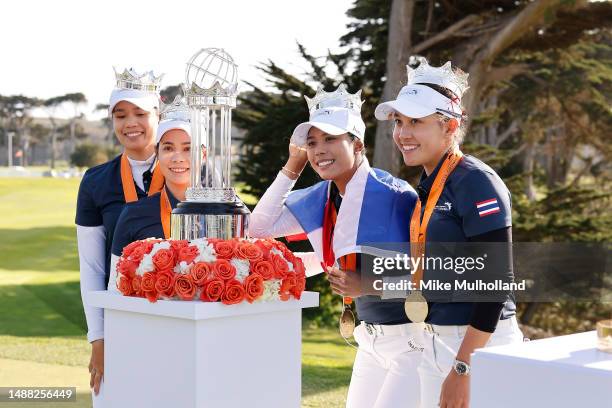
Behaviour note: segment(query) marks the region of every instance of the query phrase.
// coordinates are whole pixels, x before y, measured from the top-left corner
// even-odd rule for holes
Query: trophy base
[[[223,239],[242,238],[246,236],[248,231],[248,224],[250,212],[248,208],[239,200],[232,202],[218,202],[214,203],[192,202],[187,201],[179,203],[177,207],[172,211],[171,220],[171,239],[191,240],[199,238],[216,238]]]

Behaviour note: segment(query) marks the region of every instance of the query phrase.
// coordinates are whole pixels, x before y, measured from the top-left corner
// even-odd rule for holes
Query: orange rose
[[[239,258],[246,259],[252,262],[258,261],[263,259],[263,251],[257,246],[251,243],[247,242],[243,242],[237,246],[236,254]]]
[[[130,256],[135,249],[140,246],[141,246],[141,241],[134,241],[124,247],[121,255],[126,258]]]
[[[133,278],[135,276],[135,272],[139,264],[137,262],[124,258],[120,258],[116,266],[117,271],[121,274],[129,278]]]
[[[252,273],[256,273],[262,276],[264,280],[269,280],[273,278],[275,273],[274,267],[271,262],[263,260],[254,263],[250,263],[250,270]]]
[[[281,285],[279,290],[280,298],[284,301],[289,299],[289,296],[297,284],[297,279],[295,273],[289,272],[283,280],[282,279]]]
[[[215,262],[213,272],[215,277],[226,281],[235,278],[236,274],[236,270],[234,266],[230,262],[225,259],[219,259]]]
[[[159,293],[155,290],[151,290],[153,291],[144,291],[144,297],[148,300],[153,303],[157,301],[159,297]]]
[[[295,260],[296,258],[292,252],[288,249],[286,247],[284,251],[283,249],[283,255],[285,259],[293,264],[295,264]]]
[[[264,280],[262,276],[256,273],[250,275],[244,280],[245,295],[248,302],[251,303],[262,295],[264,291]]]
[[[155,283],[155,290],[161,295],[167,297],[173,297],[175,293],[174,289],[175,273],[168,271],[159,272]]]
[[[125,296],[131,296],[134,292],[133,288],[132,287],[132,280],[133,279],[122,276],[119,281],[117,285],[118,286],[118,290]]]
[[[199,251],[196,246],[193,246],[189,245],[185,247],[184,247],[179,250],[178,262],[185,262],[188,264],[192,262],[199,254]]]
[[[279,279],[284,279],[287,274],[289,270],[288,265],[284,258],[278,255],[272,253],[271,257],[271,261],[274,267],[275,272],[274,277],[274,278]]]
[[[156,273],[152,272],[146,272],[142,277],[141,286],[142,290],[146,292],[147,291],[154,291],[155,289],[155,285],[157,276]]]
[[[296,256],[293,264],[295,273],[299,276],[301,275],[305,275],[305,267],[301,258],[297,256]]]
[[[213,277],[213,272],[212,270],[214,266],[210,264],[202,262],[196,262],[190,269],[189,273],[191,276],[194,283],[199,287],[203,286],[205,282]]]
[[[141,287],[142,277],[138,275],[136,275],[132,280],[132,288],[134,292],[134,295],[138,297],[142,297],[143,293]]]
[[[141,244],[144,250],[145,255],[146,254],[150,253],[153,248],[154,245],[160,241],[161,240],[147,240],[145,241],[141,241]]]
[[[262,259],[267,261],[270,257],[270,249],[274,247],[266,241],[264,240],[258,240],[253,244],[256,245],[262,252]]]
[[[226,259],[231,259],[234,255],[234,251],[235,243],[232,241],[214,241],[214,247],[217,258]]]
[[[154,264],[157,271],[170,270],[174,268],[175,264],[175,257],[173,249],[159,249],[155,254],[152,259]]]
[[[185,247],[189,245],[189,242],[186,240],[170,240],[167,242],[169,242],[173,251],[175,255],[175,259],[179,259],[180,250]]]
[[[181,300],[192,300],[195,295],[197,287],[193,281],[190,275],[181,275],[176,276],[175,283],[175,293],[179,296]]]
[[[245,290],[242,284],[234,279],[226,282],[226,287],[221,299],[223,304],[230,305],[239,303],[243,301],[245,297]]]
[[[296,285],[292,288],[290,292],[295,298],[299,300],[301,297],[301,295],[305,289],[306,283],[306,279],[305,275],[297,275],[296,280]]]
[[[144,255],[148,253],[146,250],[146,246],[145,246],[141,244],[133,250],[129,258],[133,261],[138,262],[139,262],[143,259]]]
[[[206,282],[203,287],[200,296],[200,300],[207,302],[216,302],[221,299],[225,288],[225,282],[221,279],[215,278]]]

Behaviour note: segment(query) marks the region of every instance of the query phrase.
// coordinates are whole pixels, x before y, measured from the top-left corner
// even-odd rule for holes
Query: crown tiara
[[[334,92],[325,92],[322,85],[318,87],[316,95],[312,98],[305,96],[308,106],[309,111],[311,114],[319,109],[333,107],[339,107],[353,110],[360,114],[361,108],[363,102],[361,99],[361,89],[354,94],[350,94],[347,90],[345,85],[341,84]]]
[[[164,73],[156,77],[152,71],[148,71],[142,74],[137,73],[133,68],[126,69],[122,72],[117,71],[114,66],[113,69],[115,73],[116,83],[116,87],[122,89],[131,89],[159,93],[161,86],[161,80],[164,75]]]
[[[177,120],[187,122],[189,123],[191,119],[191,115],[187,104],[185,98],[181,95],[177,95],[171,103],[163,105],[160,116],[160,120]]]
[[[430,66],[426,58],[420,56],[415,59],[420,63],[416,69],[411,68],[409,64],[407,67],[408,85],[427,83],[435,84],[448,89],[454,93],[457,97],[461,98],[466,90],[469,88],[468,83],[468,78],[469,74],[462,71],[454,72],[450,60],[440,67],[434,67]],[[415,58],[411,57],[411,61]]]

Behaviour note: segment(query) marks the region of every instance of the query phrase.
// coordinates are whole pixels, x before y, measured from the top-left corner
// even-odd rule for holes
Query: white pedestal
[[[105,291],[89,292],[87,299],[90,305],[105,308],[105,376],[102,400],[104,407],[173,407],[190,408],[299,407],[301,398],[301,308],[318,306],[318,292],[304,292],[300,301],[292,300],[285,302],[246,303],[228,306],[218,303],[167,301],[150,302],[145,299],[128,297]]]
[[[612,354],[602,352],[596,349],[596,331],[538,340],[519,344],[486,348],[477,350],[472,357],[471,399],[473,408],[548,407],[562,408],[567,407],[599,407],[610,406],[612,395]]]

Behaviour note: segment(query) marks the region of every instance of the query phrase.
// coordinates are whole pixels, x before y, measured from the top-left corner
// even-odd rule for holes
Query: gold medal
[[[343,338],[348,339],[353,336],[353,332],[355,328],[355,317],[349,305],[345,304],[339,322],[339,327],[340,333]]]
[[[420,291],[412,291],[407,297],[404,304],[406,316],[414,323],[419,323],[424,322],[427,316],[428,312],[428,305],[426,300],[423,296]]]

